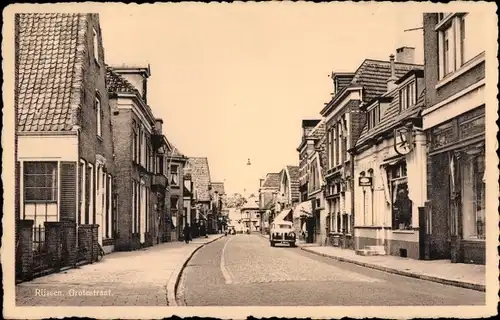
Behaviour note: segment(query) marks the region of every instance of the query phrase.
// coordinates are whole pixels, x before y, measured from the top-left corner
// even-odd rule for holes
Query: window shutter
[[[75,221],[76,217],[76,207],[77,203],[76,186],[76,169],[77,167],[76,162],[61,162],[60,177],[60,221]]]

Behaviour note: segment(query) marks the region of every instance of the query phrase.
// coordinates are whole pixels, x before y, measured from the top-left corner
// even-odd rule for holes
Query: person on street
[[[185,243],[188,244],[191,239],[191,232],[189,224],[186,224],[183,231]]]

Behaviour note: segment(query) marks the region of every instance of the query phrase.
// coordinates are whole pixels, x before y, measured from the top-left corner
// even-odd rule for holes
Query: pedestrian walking
[[[186,224],[183,231],[185,243],[188,244],[191,239],[191,232],[189,224]]]

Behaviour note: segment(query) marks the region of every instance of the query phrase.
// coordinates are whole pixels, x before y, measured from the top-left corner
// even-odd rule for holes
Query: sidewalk
[[[383,256],[366,256],[356,255],[354,250],[345,249],[329,246],[320,246],[312,244],[299,243],[297,244],[302,250],[341,261],[352,263],[371,268],[395,274],[417,278],[454,286],[467,288],[479,291],[485,291],[485,266],[459,263],[452,263],[448,260],[418,260],[387,255]]]
[[[169,306],[175,306],[175,289],[181,271],[189,259],[199,248],[224,236],[223,234],[211,235],[207,238],[197,238],[188,244],[178,241],[161,244],[136,251],[124,252],[115,252],[105,256],[103,260],[99,262],[38,278],[28,282],[24,282],[16,286],[16,306]]]

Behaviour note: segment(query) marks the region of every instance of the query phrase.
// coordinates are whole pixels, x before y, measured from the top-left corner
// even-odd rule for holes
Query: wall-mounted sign
[[[372,186],[372,177],[359,177],[359,186]]]
[[[400,155],[405,155],[412,151],[413,147],[413,130],[409,127],[405,127],[407,126],[403,127],[397,128],[394,131],[394,150]]]

